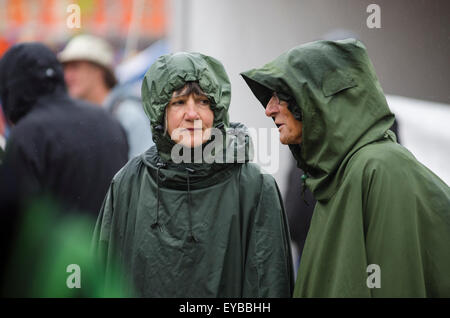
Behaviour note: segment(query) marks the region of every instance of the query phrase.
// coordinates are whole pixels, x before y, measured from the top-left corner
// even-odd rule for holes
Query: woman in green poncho
[[[116,259],[126,274],[124,279],[132,284],[136,295],[142,297],[290,297],[293,290],[292,264],[286,219],[279,191],[273,177],[262,173],[256,165],[249,162],[249,140],[247,131],[242,124],[229,123],[228,110],[231,95],[229,79],[221,63],[215,59],[198,53],[177,53],[161,56],[148,70],[142,86],[143,108],[150,118],[155,146],[129,162],[113,179],[97,222],[94,238],[98,253],[104,257],[107,274],[111,260]],[[222,149],[228,160],[200,161],[194,154],[203,153],[222,136],[225,146],[217,148],[214,144],[216,159],[221,157],[217,149]],[[241,153],[244,160],[238,160]]]

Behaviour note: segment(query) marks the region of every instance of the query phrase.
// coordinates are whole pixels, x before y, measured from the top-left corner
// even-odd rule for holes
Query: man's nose
[[[269,117],[273,117],[279,112],[279,108],[277,104],[271,100],[270,100],[267,105],[265,111],[266,116]]]

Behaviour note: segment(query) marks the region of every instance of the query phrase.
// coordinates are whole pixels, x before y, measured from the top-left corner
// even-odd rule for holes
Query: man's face
[[[72,61],[63,64],[64,68],[64,73],[65,81],[67,85],[70,95],[74,98],[86,100],[89,100],[89,96],[91,96],[91,91],[98,85],[102,83],[103,79],[103,70],[99,67],[89,62],[85,61]]]
[[[267,104],[265,111],[266,116],[273,118],[275,123],[279,129],[280,137],[280,142],[287,145],[290,144],[300,144],[302,140],[302,122],[296,120],[292,113],[288,110],[288,103],[285,101],[280,101],[276,94],[274,94]]]
[[[168,133],[175,142],[191,148],[199,146],[209,139],[211,131],[208,129],[212,127],[214,120],[214,114],[210,107],[210,101],[206,96],[193,94],[187,95],[183,95],[183,91],[178,95],[174,92],[166,111],[166,128]]]

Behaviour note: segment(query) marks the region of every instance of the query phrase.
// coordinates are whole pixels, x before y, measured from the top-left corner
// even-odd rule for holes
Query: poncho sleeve
[[[279,190],[275,181],[270,175],[263,175],[260,193],[253,222],[244,273],[245,280],[243,290],[243,297],[292,297],[294,283],[293,278],[293,267],[291,254],[289,233],[286,216]]]
[[[368,265],[375,264],[379,266],[379,288],[370,288],[373,297],[450,297],[450,276],[448,272],[450,265],[450,194],[448,186],[425,167],[416,165],[404,168],[396,165],[396,161],[392,159],[389,163],[383,163],[371,167],[365,179],[363,190],[365,237]]]
[[[116,239],[120,238],[121,229],[123,228],[117,220],[114,209],[115,205],[114,197],[115,189],[114,179],[109,188],[102,205],[96,224],[94,231],[92,243],[92,251],[97,259],[100,267],[100,272],[104,275],[103,279],[105,283],[104,286],[106,291],[113,290],[121,290],[121,297],[127,297],[135,295],[131,284],[124,274],[123,268],[119,261],[117,253],[121,251],[115,247],[118,243]]]
[[[113,194],[113,183],[111,183],[101,207],[97,220],[94,231],[92,245],[93,251],[99,258],[103,266],[106,266],[107,262],[108,249],[111,232],[111,227],[114,209]]]

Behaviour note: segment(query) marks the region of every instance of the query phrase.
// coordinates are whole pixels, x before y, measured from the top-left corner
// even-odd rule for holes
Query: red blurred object
[[[10,46],[10,43],[5,39],[1,37],[0,38],[0,59],[2,56],[7,50]]]
[[[0,135],[3,136],[4,136],[5,133],[6,123],[5,117],[4,117],[2,109],[0,107]]]

